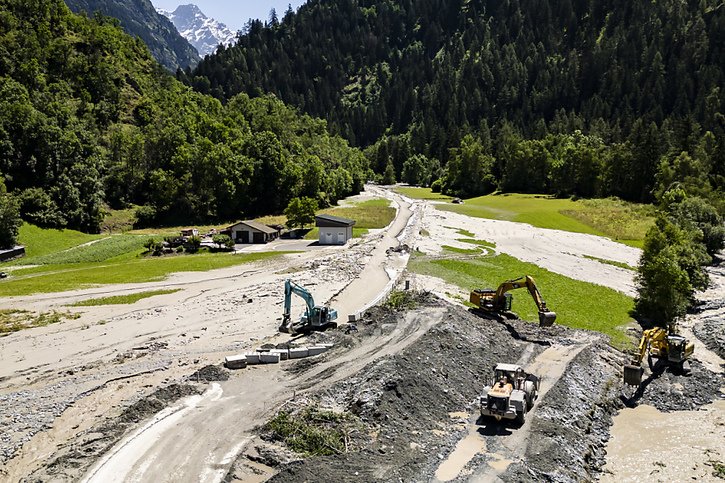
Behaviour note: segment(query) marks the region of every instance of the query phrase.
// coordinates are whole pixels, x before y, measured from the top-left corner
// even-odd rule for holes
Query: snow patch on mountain
[[[173,12],[157,8],[157,12],[169,18],[182,36],[194,46],[202,57],[214,52],[219,44],[229,45],[235,42],[236,37],[236,33],[230,29],[224,24],[206,16],[195,4],[179,5]]]

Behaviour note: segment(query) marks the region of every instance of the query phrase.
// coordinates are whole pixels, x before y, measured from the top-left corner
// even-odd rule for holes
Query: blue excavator
[[[334,322],[338,315],[336,310],[326,306],[316,306],[312,294],[303,287],[288,279],[285,281],[284,310],[282,323],[279,328],[280,332],[288,333],[294,335],[301,333],[306,333],[312,331],[320,331],[330,328],[336,328],[338,324]],[[293,322],[291,318],[291,310],[292,294],[299,296],[305,301],[306,305],[305,311],[297,322]]]

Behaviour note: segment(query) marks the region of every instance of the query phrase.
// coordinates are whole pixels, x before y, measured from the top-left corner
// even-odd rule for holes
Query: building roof
[[[269,234],[276,234],[277,230],[257,221],[249,220],[247,221],[242,221],[234,224],[227,228],[227,230],[231,230],[235,227],[239,225],[245,225],[250,228],[254,230]]]
[[[339,217],[327,214],[321,214],[316,216],[316,226],[352,226],[356,224],[355,220]]]

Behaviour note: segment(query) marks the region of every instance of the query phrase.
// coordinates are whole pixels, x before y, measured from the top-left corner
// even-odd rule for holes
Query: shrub
[[[385,305],[395,310],[409,310],[414,309],[417,304],[414,292],[402,290],[394,290],[389,295]]]
[[[295,414],[284,411],[279,413],[265,425],[265,429],[272,433],[273,438],[285,442],[293,451],[310,456],[326,456],[344,453],[346,451],[348,434],[354,430],[356,425],[351,415],[321,409],[317,407],[308,407]]]
[[[440,193],[442,189],[442,179],[438,178],[440,179],[435,180],[431,185],[431,191],[434,193]]]
[[[134,228],[147,228],[153,226],[156,221],[157,217],[157,212],[155,208],[151,206],[145,205],[147,206],[141,206],[137,208],[135,213],[136,221],[134,224]]]
[[[199,251],[201,244],[201,238],[198,236],[193,236],[188,238],[188,239],[184,245],[184,249],[189,253],[196,253]]]
[[[233,249],[235,244],[231,237],[227,235],[223,234],[218,234],[213,236],[212,241],[217,245],[219,249],[225,249],[229,250]]]

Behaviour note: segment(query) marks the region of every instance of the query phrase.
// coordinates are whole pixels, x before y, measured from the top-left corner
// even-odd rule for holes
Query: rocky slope
[[[179,33],[170,20],[156,12],[150,0],[66,0],[66,4],[76,13],[85,12],[91,17],[95,12],[118,19],[122,28],[130,35],[140,37],[148,47],[155,59],[169,70],[174,71],[178,68],[194,67],[199,62],[199,55],[195,48],[183,37]]]
[[[202,57],[214,52],[219,44],[229,45],[233,43],[236,37],[236,33],[230,29],[224,24],[219,22],[212,18],[206,16],[195,4],[179,5],[173,12],[161,9],[157,9],[158,12],[171,20],[181,35],[192,45],[193,45]]]

